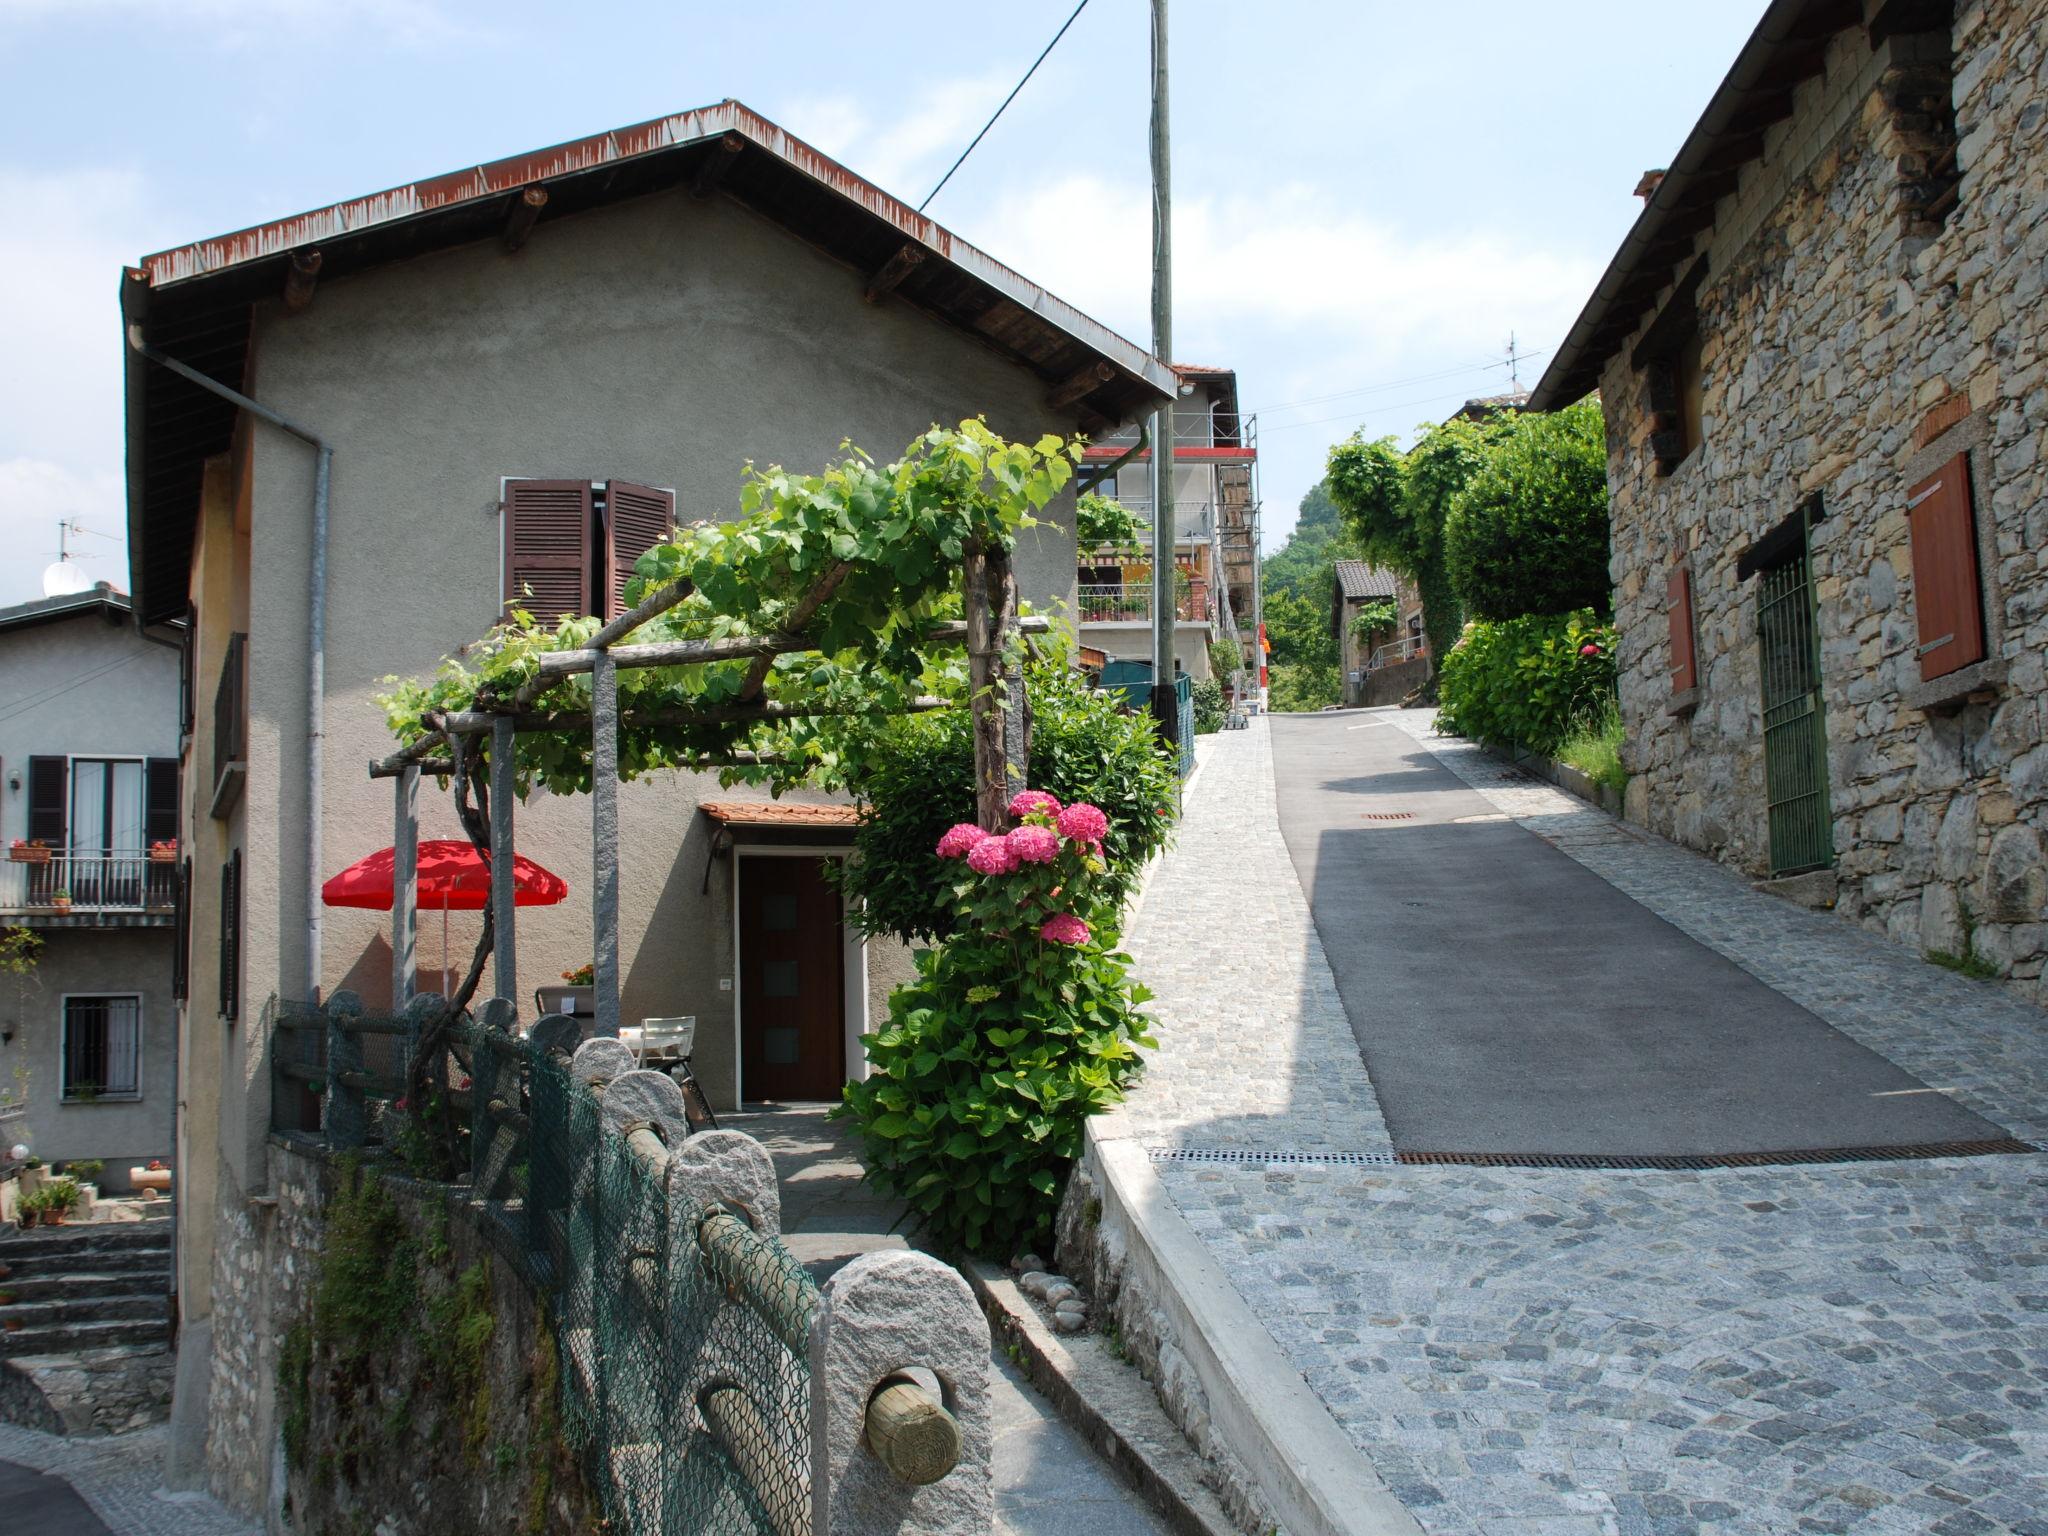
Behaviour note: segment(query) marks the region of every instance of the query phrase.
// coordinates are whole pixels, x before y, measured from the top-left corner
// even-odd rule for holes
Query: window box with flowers
[[[48,864],[52,852],[43,840],[29,840],[15,839],[9,846],[9,858],[11,862],[27,864]]]
[[[148,851],[149,862],[157,864],[175,864],[178,856],[178,845],[175,839],[154,841],[150,845]]]

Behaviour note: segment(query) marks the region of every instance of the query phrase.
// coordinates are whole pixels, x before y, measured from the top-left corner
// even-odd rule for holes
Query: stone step
[[[16,1331],[0,1331],[0,1358],[55,1354],[118,1346],[167,1346],[171,1338],[168,1318],[122,1319],[72,1324],[60,1323],[24,1327]]]
[[[172,1234],[159,1222],[66,1223],[56,1227],[39,1226],[26,1232],[13,1230],[0,1237],[0,1262],[11,1262],[17,1257],[133,1251],[153,1249],[169,1250]]]
[[[17,1279],[89,1273],[108,1274],[171,1273],[173,1250],[166,1246],[103,1250],[62,1251],[24,1254],[0,1245],[0,1285],[8,1285]]]
[[[47,1274],[25,1271],[25,1267],[8,1278],[0,1279],[0,1293],[8,1293],[17,1301],[47,1300],[72,1295],[102,1296],[162,1296],[168,1293],[170,1276],[168,1267],[125,1272],[77,1271]]]
[[[71,1325],[104,1321],[138,1319],[162,1319],[167,1313],[167,1297],[163,1294],[120,1295],[110,1296],[74,1291],[47,1298],[20,1300],[0,1307],[0,1334],[13,1330],[10,1324],[22,1328],[58,1324]]]

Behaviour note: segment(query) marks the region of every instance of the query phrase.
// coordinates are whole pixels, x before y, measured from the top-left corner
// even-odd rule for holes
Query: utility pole
[[[1152,505],[1154,718],[1165,738],[1178,742],[1178,704],[1173,680],[1176,629],[1173,492],[1175,429],[1178,383],[1175,375],[1174,395],[1155,413],[1151,432],[1150,487]],[[1150,132],[1153,203],[1152,351],[1171,370],[1172,358],[1171,207],[1167,0],[1151,0],[1152,106]]]

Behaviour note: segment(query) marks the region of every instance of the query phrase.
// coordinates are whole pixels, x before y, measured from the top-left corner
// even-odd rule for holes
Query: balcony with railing
[[[1149,582],[1141,579],[1128,585],[1109,583],[1083,583],[1078,588],[1077,615],[1081,624],[1150,624],[1152,594]],[[1213,617],[1209,583],[1203,579],[1178,581],[1176,616],[1180,622],[1209,622]]]
[[[1229,463],[1249,463],[1257,459],[1257,416],[1240,412],[1176,411],[1173,431],[1175,460]],[[1123,426],[1105,433],[1090,443],[1084,454],[1088,460],[1118,459],[1139,441],[1141,428],[1150,422]]]
[[[94,926],[164,926],[175,920],[178,869],[175,852],[130,851],[88,852],[16,848],[0,866],[0,922],[29,927]]]

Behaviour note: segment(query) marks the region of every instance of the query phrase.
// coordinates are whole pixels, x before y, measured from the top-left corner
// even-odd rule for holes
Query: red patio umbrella
[[[447,913],[452,910],[478,911],[489,905],[490,867],[468,841],[435,839],[420,841],[417,854],[417,908],[443,911],[443,992],[448,982]],[[395,899],[395,848],[388,847],[361,859],[324,883],[321,896],[326,905],[390,911]],[[565,880],[526,857],[514,855],[515,906],[552,905],[564,900],[569,890]]]

